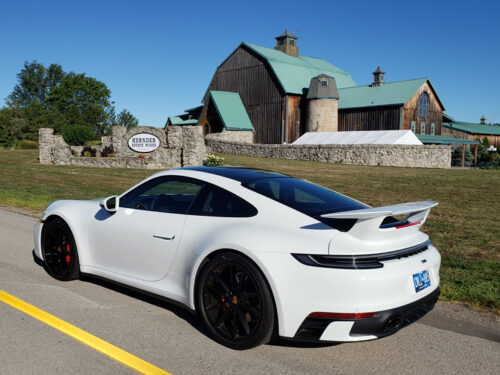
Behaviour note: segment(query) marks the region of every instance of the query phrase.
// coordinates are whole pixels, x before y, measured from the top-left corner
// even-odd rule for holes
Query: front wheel
[[[74,238],[70,229],[66,222],[59,218],[57,218],[43,225],[41,243],[42,249],[42,253],[47,272],[56,279],[64,281],[73,280],[79,278],[79,262],[76,244]]]
[[[197,291],[197,304],[199,312],[206,327],[216,340],[227,347],[239,350],[252,348],[269,342],[273,333],[275,317],[273,299],[266,282],[261,273],[254,264],[244,257],[233,253],[220,253],[209,261],[200,274]]]

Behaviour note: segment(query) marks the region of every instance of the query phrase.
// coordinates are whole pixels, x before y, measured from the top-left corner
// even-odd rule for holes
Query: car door
[[[147,181],[126,194],[120,197],[118,210],[114,213],[109,213],[102,208],[89,223],[89,238],[92,266],[114,273],[146,281],[154,281],[162,279],[167,275],[175,256],[178,244],[181,238],[187,210],[203,185],[201,181],[178,176],[164,176]]]

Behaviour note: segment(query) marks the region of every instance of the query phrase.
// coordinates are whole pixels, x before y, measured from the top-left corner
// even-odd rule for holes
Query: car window
[[[367,208],[366,206],[354,200],[323,187],[303,180],[287,177],[279,178],[270,178],[246,181],[242,185],[247,188],[306,214],[315,217],[325,213],[329,213]]]
[[[135,189],[128,193],[120,199],[120,207],[151,211],[180,214],[185,214],[193,201],[203,186],[204,182],[188,178],[173,176],[164,176],[146,182]]]
[[[214,216],[223,217],[249,217],[257,215],[257,209],[245,200],[226,190],[214,185],[207,184],[194,203],[189,212],[190,215]]]

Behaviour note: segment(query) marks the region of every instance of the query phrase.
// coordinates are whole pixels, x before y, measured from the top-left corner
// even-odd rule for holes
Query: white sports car
[[[44,261],[47,271],[58,280],[73,280],[82,273],[95,275],[178,302],[198,313],[209,331],[218,342],[235,349],[244,349],[267,343],[274,335],[303,341],[338,342],[369,340],[388,335],[419,318],[433,307],[439,295],[440,254],[430,243],[427,235],[419,231],[435,202],[426,201],[373,208],[340,194],[309,182],[269,171],[231,167],[191,167],[160,172],[146,179],[119,196],[113,196],[100,201],[57,200],[48,206],[34,229],[35,255]]]

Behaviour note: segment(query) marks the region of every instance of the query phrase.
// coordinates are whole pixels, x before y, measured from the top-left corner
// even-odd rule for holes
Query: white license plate
[[[431,285],[429,273],[426,269],[423,272],[417,273],[413,275],[413,279],[415,290],[417,293]]]

